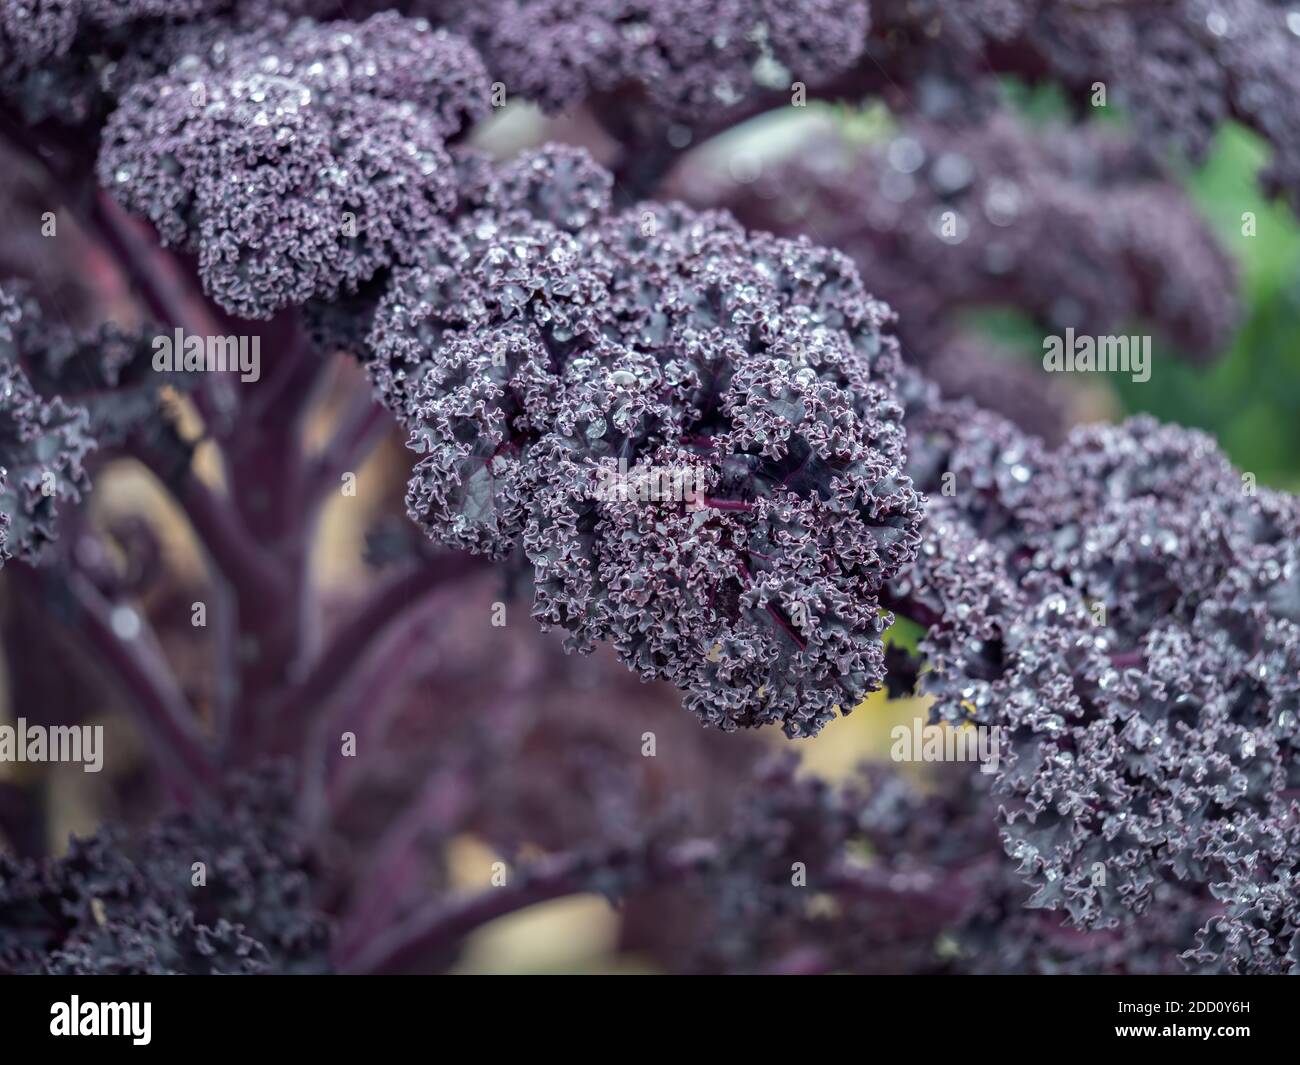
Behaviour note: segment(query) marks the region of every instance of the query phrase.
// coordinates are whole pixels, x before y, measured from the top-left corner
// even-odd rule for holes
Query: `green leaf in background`
[[[1238,468],[1255,473],[1259,482],[1293,490],[1300,488],[1300,226],[1285,203],[1264,198],[1255,177],[1269,156],[1264,142],[1243,127],[1233,124],[1222,128],[1210,159],[1199,169],[1184,168],[1181,175],[1190,197],[1209,221],[1239,267],[1242,314],[1233,344],[1216,362],[1198,367],[1168,346],[1153,342],[1151,380],[1138,384],[1119,374],[1103,378],[1125,413],[1148,412],[1162,420],[1211,432]],[[963,316],[968,324],[1037,363],[1042,353],[1043,330],[1016,310],[992,307],[972,311]],[[1050,109],[1050,101],[1029,97],[1031,113]],[[1253,214],[1254,235],[1246,236],[1243,218]]]
[[[1174,352],[1155,346],[1151,381],[1138,385],[1126,379],[1113,382],[1127,411],[1150,411],[1160,419],[1205,429],[1215,436],[1238,467],[1255,473],[1261,482],[1292,489],[1300,487],[1300,226],[1285,204],[1264,199],[1255,177],[1268,158],[1268,149],[1258,137],[1238,125],[1222,128],[1213,154],[1204,167],[1187,175],[1187,190],[1239,265],[1243,316],[1234,343],[1218,362],[1201,368],[1179,360]],[[1243,235],[1243,215],[1253,214],[1255,236]]]

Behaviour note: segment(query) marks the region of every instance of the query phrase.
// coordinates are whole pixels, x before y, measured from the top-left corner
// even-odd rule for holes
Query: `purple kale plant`
[[[1211,437],[1147,418],[1075,427],[1067,394],[969,329],[967,311],[1012,305],[1045,330],[1110,334],[1141,321],[1199,363],[1223,354],[1239,321],[1238,268],[1177,183],[1229,120],[1252,128],[1272,150],[1263,188],[1300,206],[1294,109],[1300,30],[1295,14],[1263,0],[1121,4],[560,0],[364,2],[0,0],[0,191],[16,220],[0,236],[0,633],[6,662],[0,757],[46,736],[102,736],[94,815],[65,845],[59,771],[0,776],[0,973],[381,973],[455,970],[494,921],[556,899],[596,895],[618,905],[617,951],[664,971],[715,973],[1300,973],[1300,502],[1233,468]],[[875,761],[836,777],[800,762],[807,740],[904,705],[942,732],[1001,736],[994,765],[906,767]],[[809,103],[888,108],[890,131],[865,143],[842,123],[754,181],[718,183],[701,161],[742,123]],[[1073,120],[1039,127],[1018,112],[1005,78],[1057,86]],[[1129,128],[1089,121],[1099,107],[1123,111]]]
[[[411,434],[408,446],[420,456],[407,494],[408,512],[440,542],[504,558],[518,550],[534,572],[534,617],[567,630],[576,649],[607,640],[639,676],[673,681],[703,721],[729,729],[778,721],[790,735],[808,735],[879,686],[884,669],[878,589],[913,556],[921,515],[919,498],[901,471],[901,409],[892,392],[897,355],[881,331],[887,311],[865,295],[848,261],[805,243],[748,235],[727,217],[643,206],[612,214],[599,200],[609,183],[581,173],[566,153],[558,161],[526,155],[505,174],[493,207],[468,214],[447,245],[433,244],[425,262],[394,271],[369,337],[381,390]],[[692,471],[691,493],[600,492],[622,469],[631,483],[657,468]],[[552,177],[576,199],[539,203],[532,190]]]
[[[1300,517],[1295,497],[1260,488],[1232,469],[1206,436],[1139,418],[1125,424],[1076,430],[1051,452],[999,419],[938,401],[932,389],[914,404],[915,473],[922,485],[938,470],[953,471],[962,487],[928,511],[943,533],[923,547],[917,565],[892,591],[895,601],[936,620],[921,643],[931,669],[919,681],[935,698],[931,712],[954,722],[998,723],[1009,737],[1009,751],[996,779],[1004,846],[1035,891],[1031,905],[1063,910],[1084,927],[1112,927],[1157,905],[1162,886],[1203,891],[1234,904],[1231,919],[1213,921],[1201,935],[1230,923],[1221,960],[1248,971],[1285,971],[1292,935],[1267,905],[1247,905],[1280,873],[1269,858],[1295,822],[1296,702],[1300,694],[1300,606],[1296,546]]]

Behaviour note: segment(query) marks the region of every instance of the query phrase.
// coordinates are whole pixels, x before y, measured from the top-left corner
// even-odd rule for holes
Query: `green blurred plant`
[[[1214,435],[1238,467],[1255,473],[1260,482],[1292,490],[1300,486],[1300,226],[1284,204],[1267,200],[1258,187],[1256,175],[1267,159],[1268,149],[1259,137],[1238,124],[1223,126],[1211,157],[1200,168],[1182,167],[1180,173],[1190,195],[1239,265],[1242,315],[1232,346],[1214,363],[1200,366],[1181,357],[1175,348],[1154,338],[1151,380],[1138,384],[1119,374],[1105,379],[1125,413],[1148,412],[1164,421],[1200,428]],[[967,323],[1034,361],[1041,359],[1043,331],[1018,311],[990,307],[968,313]],[[1012,88],[1026,114],[1035,119],[1061,118],[1062,105],[1052,94]]]

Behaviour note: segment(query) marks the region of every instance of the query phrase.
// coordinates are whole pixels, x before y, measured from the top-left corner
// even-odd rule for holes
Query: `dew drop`
[[[139,615],[132,607],[125,605],[119,605],[113,609],[110,618],[110,625],[114,633],[120,640],[129,641],[137,638],[141,630],[141,623]]]

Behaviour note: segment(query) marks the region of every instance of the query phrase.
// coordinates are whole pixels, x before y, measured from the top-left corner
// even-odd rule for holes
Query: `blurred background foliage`
[[[1216,362],[1198,366],[1155,336],[1150,380],[1137,384],[1123,374],[1104,375],[1104,385],[1113,390],[1122,413],[1148,412],[1161,420],[1202,429],[1215,437],[1238,468],[1255,473],[1260,483],[1293,491],[1300,489],[1300,225],[1284,203],[1263,197],[1255,178],[1268,159],[1269,149],[1257,135],[1233,122],[1221,127],[1213,152],[1204,164],[1194,168],[1172,161],[1169,165],[1238,265],[1242,314],[1233,344]],[[969,316],[978,328],[1018,351],[1035,365],[1041,361],[1043,333],[1018,312],[989,308]],[[1033,122],[1068,118],[1068,107],[1055,88],[1031,89],[1010,81],[1005,89]],[[1113,109],[1097,110],[1101,121],[1124,124],[1124,117]],[[1132,332],[1142,332],[1140,324],[1133,323]]]
[[[1255,472],[1261,482],[1293,490],[1300,489],[1300,226],[1284,205],[1263,199],[1254,178],[1268,154],[1260,139],[1235,124],[1221,129],[1215,152],[1205,166],[1185,176],[1188,191],[1238,262],[1241,277],[1242,319],[1232,347],[1214,364],[1198,368],[1157,347],[1151,381],[1143,385],[1117,381],[1120,398],[1129,411],[1147,411],[1164,420],[1205,429],[1215,436],[1239,469]],[[1254,216],[1254,236],[1245,235],[1247,213]]]

